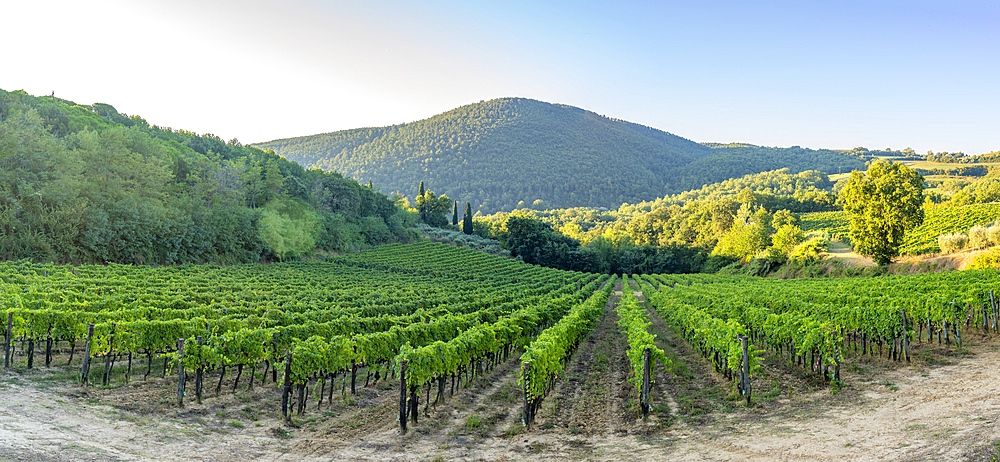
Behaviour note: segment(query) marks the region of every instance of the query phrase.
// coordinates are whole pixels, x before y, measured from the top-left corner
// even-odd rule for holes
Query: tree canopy
[[[880,265],[888,265],[899,253],[905,232],[920,225],[924,219],[924,177],[901,163],[879,161],[871,164],[867,172],[853,171],[847,184],[840,194],[844,209],[851,215],[850,238],[856,252],[871,257]]]
[[[238,140],[223,141],[218,136],[155,126],[138,117],[120,114],[109,104],[82,105],[48,96],[34,97],[26,93],[0,91],[0,258],[75,263],[175,264],[212,262],[231,263],[299,257],[315,250],[341,252],[376,243],[410,239],[407,224],[414,221],[388,197],[340,174],[317,169],[307,170],[268,151],[242,145]]]

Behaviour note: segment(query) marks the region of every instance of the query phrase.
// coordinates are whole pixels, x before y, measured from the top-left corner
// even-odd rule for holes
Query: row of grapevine
[[[901,255],[913,255],[940,252],[937,238],[942,234],[964,232],[974,225],[986,225],[1000,218],[1000,202],[949,207],[930,207],[925,209],[925,218],[923,224],[907,233],[900,248]],[[800,226],[805,231],[827,231],[832,238],[846,239],[849,235],[850,219],[848,212],[836,211],[803,214]]]
[[[605,287],[594,292],[587,300],[572,307],[568,313],[554,325],[546,329],[527,346],[521,357],[521,376],[519,380],[525,399],[525,425],[529,428],[532,423],[535,409],[554,384],[554,381],[562,371],[568,357],[576,348],[581,340],[605,311],[606,304],[617,278],[613,276],[609,279],[595,282],[603,283]]]
[[[155,359],[163,359],[162,375],[168,373],[167,362],[196,373],[199,392],[202,373],[218,372],[220,385],[228,370],[235,371],[237,385],[246,365],[252,380],[261,364],[275,382],[281,364],[291,352],[298,358],[287,375],[301,384],[303,377],[325,380],[330,372],[353,376],[359,367],[386,378],[403,344],[416,347],[453,339],[457,333],[504,319],[528,305],[542,304],[582,289],[594,275],[552,270],[438,244],[422,243],[384,247],[328,261],[255,265],[151,268],[116,265],[73,267],[14,262],[0,264],[0,315],[10,321],[6,336],[5,360],[9,367],[17,353],[27,354],[29,367],[37,345],[46,344],[46,351],[68,343],[70,358],[84,345],[85,360],[104,358],[106,371],[128,358],[128,381],[135,355],[145,356],[147,377]],[[80,372],[86,381],[89,365]]]
[[[643,292],[663,319],[679,328],[684,338],[701,352],[703,356],[711,360],[716,370],[733,380],[734,387],[750,401],[749,381],[758,368],[756,350],[752,345],[748,345],[753,354],[744,354],[745,348],[742,339],[746,338],[747,329],[736,320],[711,314],[705,307],[698,306],[674,299],[671,292],[676,289],[662,283],[658,291],[648,280],[640,283]]]
[[[591,277],[591,281],[577,290],[573,284],[551,293],[551,298],[537,300],[525,299],[520,302],[518,308],[510,311],[491,323],[479,323],[465,328],[452,326],[434,330],[438,335],[395,339],[382,345],[380,353],[385,356],[377,357],[363,354],[367,349],[336,339],[328,340],[314,336],[304,342],[298,342],[286,359],[290,364],[290,374],[286,379],[286,394],[291,391],[291,386],[297,386],[300,404],[308,386],[350,366],[352,370],[362,363],[370,365],[387,362],[389,353],[395,355],[389,364],[399,365],[402,388],[408,392],[407,405],[402,408],[401,424],[405,425],[406,413],[416,419],[417,395],[420,388],[433,380],[438,386],[437,402],[443,400],[446,379],[451,378],[454,390],[454,380],[467,370],[471,375],[482,374],[482,367],[490,368],[503,361],[526,338],[534,336],[541,327],[553,323],[565,314],[571,305],[579,301],[585,293],[593,292],[603,278]],[[427,387],[429,401],[430,387]]]
[[[875,278],[778,280],[762,278],[725,276],[699,277],[668,275],[646,278],[660,287],[652,297],[661,313],[683,327],[686,336],[706,352],[710,351],[717,368],[731,363],[737,358],[735,337],[747,334],[757,345],[766,346],[829,379],[837,380],[845,352],[851,348],[859,354],[883,354],[896,361],[910,360],[910,343],[917,341],[931,341],[936,333],[939,342],[962,344],[963,330],[980,329],[985,333],[1000,331],[998,304],[992,289],[1000,282],[1000,272],[986,270]]]
[[[645,307],[636,298],[627,278],[623,278],[623,295],[616,307],[616,312],[619,317],[618,324],[626,335],[629,348],[627,354],[633,375],[628,379],[636,386],[640,393],[641,407],[644,417],[648,415],[649,405],[649,388],[652,377],[651,371],[659,361],[668,371],[672,365],[663,350],[655,346],[655,336],[649,332],[648,328],[651,324],[648,318]]]

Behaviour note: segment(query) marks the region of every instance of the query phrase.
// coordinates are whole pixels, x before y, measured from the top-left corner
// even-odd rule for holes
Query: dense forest
[[[372,244],[411,239],[416,215],[399,208],[392,199],[352,179],[317,169],[308,170],[269,151],[241,145],[236,139],[225,142],[217,137],[151,125],[140,117],[121,114],[108,104],[81,105],[51,96],[34,97],[25,93],[0,91],[0,258],[77,263],[173,264],[210,262],[229,263],[287,259],[318,251],[341,252]]]
[[[579,207],[617,208],[621,203],[634,203],[753,173],[784,168],[795,173],[811,169],[830,174],[862,168],[869,157],[864,152],[761,147],[745,144],[701,144],[652,128],[603,116],[578,108],[519,98],[504,98],[465,106],[421,121],[388,127],[360,129],[267,142],[256,145],[312,168],[337,171],[363,182],[372,180],[384,190],[410,196],[420,181],[435,185],[441,193],[463,202],[470,202],[474,211],[489,213],[527,207],[537,209]]]

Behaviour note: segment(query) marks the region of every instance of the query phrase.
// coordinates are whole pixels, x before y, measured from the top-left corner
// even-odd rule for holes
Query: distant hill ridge
[[[397,192],[412,198],[421,180],[430,190],[473,205],[473,209],[488,213],[536,204],[547,208],[583,206],[616,208],[624,202],[635,203],[747,174],[787,167],[794,172],[813,170],[836,173],[838,169],[862,168],[865,160],[851,153],[797,148],[770,148],[741,144],[700,144],[664,131],[569,106],[522,98],[502,98],[464,106],[420,121],[399,125],[358,129],[278,140],[257,144],[305,167],[337,171],[365,183],[370,180],[385,193]]]

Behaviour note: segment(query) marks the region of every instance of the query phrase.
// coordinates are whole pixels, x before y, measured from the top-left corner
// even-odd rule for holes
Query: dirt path
[[[690,460],[992,460],[1000,434],[1000,381],[1000,339],[968,334],[968,351],[962,354],[935,344],[915,344],[913,365],[903,365],[876,358],[850,358],[842,373],[846,385],[836,394],[810,379],[810,373],[769,356],[754,385],[758,403],[749,409],[730,397],[729,385],[657,316],[650,315],[658,344],[681,366],[672,377],[658,373],[651,419],[643,424],[629,396],[622,396],[622,387],[598,377],[615,377],[616,337],[612,319],[605,319],[572,357],[566,377],[542,406],[536,428],[526,434],[520,426],[516,355],[422,415],[410,434],[399,436],[392,410],[398,392],[389,381],[360,391],[358,398],[338,397],[333,409],[310,407],[294,429],[281,425],[276,410],[276,390],[270,386],[205,399],[204,405],[190,404],[180,409],[169,402],[176,386],[170,377],[104,390],[83,391],[71,383],[76,368],[0,372],[0,461],[185,460],[227,461],[356,460]],[[594,375],[600,356],[605,358],[603,372]],[[601,398],[584,400],[581,393]]]
[[[758,415],[730,414],[720,417],[732,430],[730,434],[716,440],[694,439],[689,446],[673,454],[674,460],[965,460],[994,460],[996,447],[988,455],[982,447],[1000,439],[1000,427],[995,423],[1000,417],[1000,386],[994,378],[1000,363],[995,339],[991,344],[971,346],[971,354],[945,365],[929,366],[922,364],[902,367],[870,376],[860,364],[861,372],[845,374],[850,400],[829,397],[829,391],[821,390],[794,400],[794,406],[764,406]],[[924,351],[935,349],[924,345]]]
[[[582,341],[565,366],[565,374],[545,399],[536,417],[536,426],[543,431],[552,429],[573,434],[594,435],[608,433],[627,433],[626,423],[627,417],[623,404],[623,398],[627,398],[630,385],[627,381],[629,372],[626,354],[627,344],[618,332],[617,317],[614,308],[621,295],[619,291],[609,298],[604,314],[592,331]]]
[[[842,241],[830,241],[828,249],[826,253],[831,257],[853,266],[863,267],[870,266],[875,266],[875,261],[856,253],[850,245]]]

